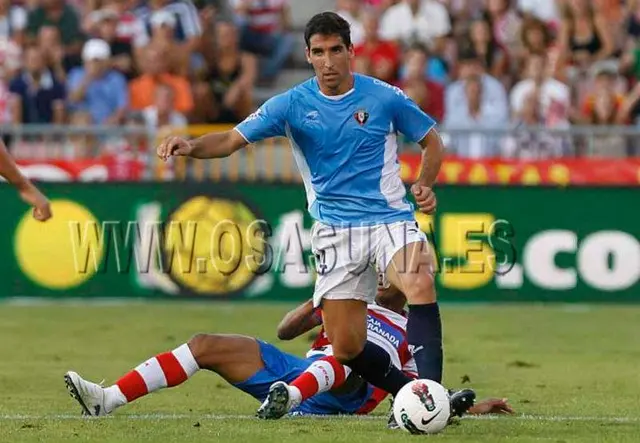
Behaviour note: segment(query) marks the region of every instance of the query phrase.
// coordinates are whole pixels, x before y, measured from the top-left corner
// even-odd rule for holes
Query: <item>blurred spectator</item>
[[[156,12],[161,11],[174,17],[175,22],[174,33],[175,40],[186,45],[185,49],[191,53],[199,50],[200,37],[202,30],[196,8],[190,0],[149,0],[134,12],[145,23],[147,34],[151,36],[153,27],[152,18]]]
[[[626,124],[628,119],[624,105],[624,95],[618,92],[616,85],[617,77],[617,73],[613,70],[607,67],[603,67],[595,73],[595,80],[593,84],[592,92],[587,95],[581,105],[581,114],[578,121],[584,124],[602,125],[609,124]]]
[[[231,22],[235,21],[235,17],[233,9],[228,0],[194,0],[193,2],[200,14],[201,20],[201,24],[206,25],[202,19],[205,18],[208,20],[219,22]]]
[[[563,61],[567,64],[572,65],[581,70],[585,70],[593,63],[600,60],[604,60],[612,56],[615,50],[614,40],[605,18],[595,10],[589,0],[566,0],[562,12],[562,21],[560,29],[560,45]]]
[[[188,115],[193,108],[193,99],[190,84],[187,78],[175,75],[169,73],[167,64],[169,59],[164,54],[152,46],[145,50],[144,61],[142,68],[143,74],[131,81],[129,86],[132,109],[141,111],[145,108],[152,105],[155,97],[155,90],[159,84],[166,84],[174,88],[175,98],[174,108],[179,112]]]
[[[625,97],[616,90],[617,73],[609,68],[604,68],[596,72],[593,92],[587,96],[581,107],[581,115],[577,117],[578,121],[584,124],[597,125],[626,125],[629,121],[630,106],[625,101]],[[626,139],[612,132],[608,134],[602,134],[594,136],[587,147],[587,154],[603,157],[622,157],[626,155]]]
[[[67,72],[77,65],[82,64],[75,60],[79,58],[75,56],[66,57],[59,30],[51,26],[47,26],[40,29],[37,41],[37,45],[42,51],[45,57],[45,62],[48,69],[61,81],[65,81],[67,77]]]
[[[11,6],[11,0],[0,0],[0,39],[8,40],[12,40],[19,45],[24,45],[24,33],[27,23],[27,13],[24,8],[17,6]]]
[[[79,16],[74,8],[66,3],[65,0],[41,0],[41,5],[29,13],[27,24],[27,33],[32,42],[37,38],[43,28],[48,27],[54,27],[58,30],[63,47],[65,57],[70,57],[77,56],[81,51],[83,40]]]
[[[492,32],[490,23],[483,19],[476,19],[471,24],[469,36],[469,40],[475,52],[483,61],[487,72],[494,77],[500,80],[504,79],[508,72],[509,60],[506,51],[499,45]]]
[[[100,2],[102,6],[94,10],[86,15],[85,28],[88,33],[95,33],[97,24],[101,21],[104,14],[112,14],[114,11],[117,15],[117,22],[116,35],[118,40],[131,45],[136,50],[145,47],[149,42],[149,36],[146,31],[144,23],[130,10],[132,9],[131,3],[137,3],[131,0],[105,0]]]
[[[10,93],[8,81],[9,78],[5,76],[4,72],[0,72],[0,124],[6,124],[11,123],[12,117],[11,111],[13,98],[11,93]],[[2,135],[3,140],[8,147],[11,147],[11,138],[6,134]]]
[[[522,25],[522,21],[512,6],[512,0],[487,0],[487,17],[492,28],[494,37],[496,41],[509,55],[517,53],[520,49],[520,30]]]
[[[153,13],[150,20],[151,26],[151,41],[150,45],[168,57],[168,68],[170,73],[184,77],[188,77],[190,70],[190,53],[184,45],[180,45],[174,38],[175,29],[177,25],[174,15],[164,10],[161,10]]]
[[[260,81],[272,82],[288,60],[295,45],[295,38],[290,32],[291,27],[290,8],[288,0],[233,0],[233,5],[238,16],[240,29],[240,45],[242,49],[262,57],[263,62],[260,68]]]
[[[155,91],[154,104],[144,109],[142,112],[147,129],[152,133],[159,129],[167,127],[172,128],[185,128],[188,124],[186,117],[182,114],[176,111],[174,107],[175,101],[175,92],[170,86],[163,84],[157,87]]]
[[[0,37],[0,74],[4,79],[8,80],[15,76],[21,67],[22,63],[22,50],[20,46],[12,40],[2,39]]]
[[[46,66],[44,56],[40,48],[32,46],[25,50],[25,57],[24,70],[10,82],[10,91],[14,96],[12,112],[13,122],[17,124],[44,124],[48,123],[61,124],[65,123],[65,86]]]
[[[104,9],[93,12],[94,16],[95,33],[94,36],[99,39],[106,41],[110,45],[112,67],[120,72],[129,79],[134,76],[134,63],[131,43],[124,40],[118,39],[117,32],[119,21],[119,15],[115,10],[109,9]]]
[[[533,90],[525,99],[518,111],[514,116],[514,128],[510,131],[509,136],[504,139],[501,148],[501,156],[509,158],[515,158],[523,160],[535,160],[559,157],[563,155],[562,146],[562,138],[552,134],[547,131],[531,130],[531,128],[539,127],[544,121],[544,117],[539,105],[539,101],[536,96],[537,91]],[[523,131],[518,130],[523,126]]]
[[[254,111],[253,90],[257,76],[258,62],[255,56],[247,52],[242,52],[238,45],[238,31],[234,25],[227,23],[220,23],[217,27],[216,43],[217,55],[209,70],[206,82],[200,83],[195,90],[195,105],[194,119],[199,122],[218,123],[238,123]]]
[[[480,132],[454,136],[452,142],[452,148],[457,155],[466,158],[480,158],[496,156],[499,152],[498,139],[497,135],[487,135],[481,132],[483,131],[505,127],[508,117],[508,109],[505,102],[492,101],[488,90],[484,87],[483,77],[477,74],[473,74],[449,87],[446,92],[446,110],[444,124],[445,130],[476,130]]]
[[[459,55],[459,69],[460,79],[447,87],[445,93],[445,113],[444,126],[448,129],[487,129],[505,127],[509,120],[509,112],[506,91],[503,85],[496,79],[486,73],[483,63],[472,48],[468,48]],[[454,141],[455,149],[458,154],[467,157],[474,158],[496,154],[498,147],[497,139],[493,137],[486,137],[480,134],[469,136],[459,136]]]
[[[364,35],[364,39],[363,43],[355,46],[355,58],[354,63],[356,71],[362,73],[373,76],[387,82],[391,83],[395,81],[400,62],[400,51],[394,41],[383,41],[379,39],[378,34],[379,21],[376,15],[372,13],[367,13],[363,15]]]
[[[93,124],[106,124],[117,125],[122,123],[129,104],[129,96],[125,77],[120,73],[110,68],[110,47],[104,40],[92,39],[87,42],[83,48],[82,57],[84,63],[83,67],[74,68],[69,74],[67,82],[68,99],[72,112],[83,111],[87,112],[91,115]]]
[[[535,19],[541,21],[552,29],[557,30],[560,23],[560,16],[558,8],[559,1],[555,0],[517,0],[517,9],[524,15],[525,19]]]
[[[521,46],[522,50],[517,54],[515,54],[514,63],[514,72],[518,77],[524,73],[527,59],[534,55],[540,55],[545,56],[553,42],[553,37],[548,27],[541,21],[536,18],[528,18],[523,21],[520,34]]]
[[[561,126],[565,127],[569,125],[569,111],[571,107],[571,90],[567,85],[553,78],[552,73],[552,68],[547,62],[547,57],[543,55],[532,55],[527,62],[527,77],[516,84],[511,91],[510,96],[511,110],[516,121],[523,112],[532,110],[528,102],[534,101],[541,117],[537,124],[541,124],[551,127]]]
[[[359,45],[364,42],[365,32],[363,22],[364,20],[362,16],[363,12],[362,4],[362,0],[337,0],[336,12],[350,24],[351,30],[351,40],[354,46]]]
[[[408,52],[406,56],[407,62],[406,76],[398,85],[409,97],[419,105],[421,109],[432,117],[438,122],[442,122],[445,113],[444,104],[444,88],[441,84],[432,81],[425,77],[425,71],[427,67],[428,56],[426,48],[420,45],[414,45]]]
[[[82,131],[78,131],[68,135],[62,147],[63,153],[63,157],[69,159],[80,159],[89,157],[95,155],[94,148],[96,144],[96,137],[91,133]],[[85,111],[78,111],[72,114],[71,113],[69,124],[80,128],[85,127],[90,127],[93,123],[93,119],[90,113]]]
[[[443,54],[446,41],[445,37],[451,32],[451,25],[450,18],[446,9],[442,4],[435,0],[404,0],[389,8],[381,18],[380,37],[384,40],[396,41],[402,45],[409,46],[416,41],[428,46],[432,53],[439,55]]]

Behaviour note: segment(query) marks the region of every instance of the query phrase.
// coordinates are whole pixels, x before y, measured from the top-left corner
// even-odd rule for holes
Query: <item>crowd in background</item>
[[[190,124],[238,123],[260,104],[253,95],[257,86],[269,87],[277,82],[279,73],[289,65],[302,32],[293,28],[290,10],[295,0],[0,0],[0,124],[143,125],[150,129],[184,127]],[[445,128],[490,131],[524,124],[562,130],[577,125],[635,125],[640,119],[640,0],[336,0],[335,10],[350,22],[355,49],[354,70],[375,76],[400,87]],[[575,153],[575,144],[550,131],[516,132],[509,138],[466,135],[448,140],[460,156],[475,157],[502,155],[521,157],[551,157]],[[615,133],[600,135],[590,147],[590,154],[618,157],[634,153],[628,139]],[[70,152],[81,155],[87,140],[70,139]]]

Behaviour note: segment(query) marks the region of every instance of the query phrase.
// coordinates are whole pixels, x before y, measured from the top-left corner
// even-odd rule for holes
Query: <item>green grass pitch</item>
[[[10,304],[0,305],[0,436],[4,442],[239,442],[243,443],[392,442],[427,439],[443,442],[640,442],[640,413],[637,408],[640,389],[640,307],[623,306],[443,305],[446,362],[445,383],[453,388],[463,386],[462,379],[467,377],[480,396],[507,396],[517,412],[516,416],[487,419],[465,419],[436,436],[415,436],[385,429],[387,401],[376,412],[376,416],[364,418],[289,418],[269,423],[252,418],[258,404],[251,398],[225,384],[217,375],[202,371],[181,387],[161,391],[123,408],[105,419],[80,419],[78,406],[67,394],[62,377],[65,371],[73,368],[86,378],[107,384],[152,355],[176,347],[197,332],[232,332],[259,336],[291,352],[304,353],[309,343],[308,338],[279,343],[275,336],[275,325],[291,306],[275,304],[185,303],[108,305],[60,304],[26,306]]]

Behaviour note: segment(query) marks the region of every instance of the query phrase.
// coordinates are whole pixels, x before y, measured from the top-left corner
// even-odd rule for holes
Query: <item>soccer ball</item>
[[[399,427],[412,434],[435,434],[443,430],[446,426],[450,417],[450,409],[449,396],[447,390],[437,382],[426,379],[418,379],[407,384],[399,391],[394,400],[393,407],[394,416]]]

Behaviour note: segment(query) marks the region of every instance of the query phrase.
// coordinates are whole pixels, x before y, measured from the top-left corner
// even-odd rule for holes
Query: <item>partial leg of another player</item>
[[[411,379],[392,364],[390,355],[380,347],[368,341],[366,324],[367,308],[366,302],[352,299],[324,299],[322,303],[324,327],[333,349],[333,355],[316,361],[289,385],[283,382],[277,382],[271,387],[269,395],[257,412],[258,417],[265,419],[278,419],[307,399],[313,396],[339,386],[349,374],[347,367],[373,385],[394,395]]]
[[[117,408],[160,389],[180,385],[201,369],[206,369],[216,372],[232,385],[246,381],[264,367],[259,343],[254,338],[237,335],[215,334],[197,334],[188,342],[171,351],[159,354],[145,361],[119,379],[111,386],[104,388],[100,385],[85,380],[75,372],[71,371],[65,374],[64,379],[70,394],[82,407],[83,415],[100,416],[108,414]]]
[[[404,226],[402,236],[409,240],[403,247],[394,253],[390,262],[386,269],[386,276],[389,282],[401,290],[405,295],[409,304],[409,312],[407,326],[407,339],[418,370],[419,377],[442,383],[443,367],[442,326],[439,307],[436,296],[434,270],[435,266],[435,258],[427,241],[423,239],[417,239],[411,242],[411,233],[414,228],[410,226]],[[475,399],[475,393],[470,390],[462,390],[451,394],[452,415],[462,415],[472,406]],[[392,236],[398,238],[398,233],[392,233]]]

